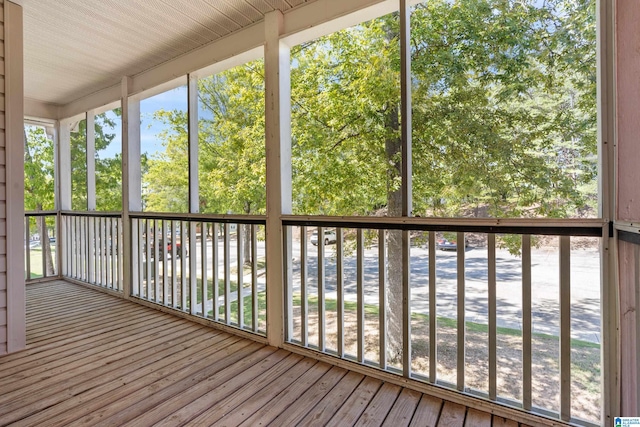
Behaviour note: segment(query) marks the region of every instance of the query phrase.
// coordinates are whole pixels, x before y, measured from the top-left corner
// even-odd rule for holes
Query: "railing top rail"
[[[559,219],[543,218],[539,219],[525,218],[428,218],[416,217],[349,217],[307,216],[283,215],[281,218],[284,226],[310,226],[380,229],[432,231],[470,232],[512,234],[557,235],[603,237],[603,227],[607,226],[608,222],[602,219]]]
[[[53,210],[49,211],[49,210],[45,211],[25,211],[25,217],[31,217],[50,216],[57,215],[57,211]]]
[[[168,213],[146,212],[131,212],[129,215],[130,218],[139,219],[154,219],[194,221],[214,222],[225,223],[256,224],[266,225],[266,216],[256,215],[221,214],[187,213]]]
[[[122,217],[122,212],[104,211],[60,211],[61,215],[66,216],[70,216],[93,217],[107,217],[118,218]]]

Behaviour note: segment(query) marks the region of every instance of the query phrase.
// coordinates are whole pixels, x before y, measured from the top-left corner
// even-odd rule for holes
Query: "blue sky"
[[[153,114],[160,109],[171,110],[177,109],[183,111],[187,111],[187,90],[186,86],[182,86],[145,99],[141,100],[140,104],[141,116],[141,153],[145,153],[152,154],[163,149],[161,142],[156,136],[167,127],[158,120],[153,120]],[[114,120],[115,124],[114,128],[104,129],[108,133],[115,133],[115,137],[110,145],[99,153],[101,158],[105,158],[114,157],[117,153],[121,153],[122,137],[121,118],[116,116],[112,111],[106,112],[107,117]]]

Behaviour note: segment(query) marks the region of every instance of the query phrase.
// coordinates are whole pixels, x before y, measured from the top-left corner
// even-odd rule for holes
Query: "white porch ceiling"
[[[285,11],[316,0],[13,0],[23,6],[24,20],[24,73],[25,97],[45,103],[64,105],[90,94],[119,83],[123,76],[133,76],[244,28],[263,20],[266,13],[275,10]]]

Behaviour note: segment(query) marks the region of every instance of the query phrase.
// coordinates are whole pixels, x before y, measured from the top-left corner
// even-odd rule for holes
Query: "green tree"
[[[202,213],[223,213],[264,214],[266,210],[266,181],[264,131],[264,69],[262,60],[258,60],[199,80],[199,154],[199,206]],[[146,207],[151,210],[179,212],[188,212],[188,202],[184,189],[188,187],[188,155],[187,112],[180,110],[158,110],[153,117],[164,124],[165,128],[158,136],[165,150],[155,154],[149,159],[149,167],[142,180],[147,184]],[[250,263],[250,228],[244,227],[244,259]]]
[[[544,8],[534,2],[443,0],[418,4],[412,15],[411,51],[412,73],[414,211],[424,215],[465,216],[471,207],[484,206],[490,216],[564,217],[585,207],[584,187],[594,182],[595,162],[595,109],[589,103],[595,99],[595,64],[585,52],[594,51],[594,28],[590,19],[593,2],[546,1]],[[297,212],[341,215],[370,214],[383,204],[387,215],[400,216],[400,149],[398,16],[389,15],[294,48],[292,77],[294,180],[294,205]],[[388,282],[390,358],[400,358],[401,316],[401,233],[392,232],[388,234]],[[577,45],[583,48],[578,54],[563,55]],[[573,17],[576,7],[581,12],[580,19]]]
[[[489,215],[496,217],[562,217],[590,212],[595,202],[596,144],[595,83],[595,3],[591,0],[510,1],[506,0],[433,0],[416,5],[412,12],[411,35],[413,134],[413,212],[429,216]],[[292,48],[291,76],[293,191],[293,213],[335,215],[401,215],[400,180],[401,163],[399,22],[395,13]],[[200,127],[201,208],[205,212],[264,213],[264,94],[262,62],[240,66],[200,82],[200,101],[203,112]],[[150,183],[157,194],[183,177],[186,169],[186,112],[160,112],[171,129],[162,137],[168,145],[165,155],[154,160],[179,169],[180,176],[156,173]],[[401,234],[388,232],[388,282],[390,358],[399,360],[401,353]],[[169,204],[169,193],[158,198]]]
[[[25,211],[43,211],[55,209],[54,192],[54,169],[54,145],[43,127],[25,126],[25,155],[24,159],[25,175]],[[48,224],[46,216],[40,216],[35,218],[35,226],[41,242],[42,252],[45,262],[45,275],[51,275],[55,272],[49,237],[49,227],[54,224]]]
[[[101,153],[114,142],[116,135],[113,131],[116,125],[115,119],[104,113],[95,116],[94,126],[95,138],[95,162],[96,184],[96,209],[107,211],[120,211],[122,207],[121,193],[122,183],[122,168],[121,153],[114,157],[101,158]],[[72,195],[72,210],[83,211],[87,209],[87,155],[86,120],[82,119],[76,124],[70,135]],[[117,118],[121,113],[120,109],[114,110]]]
[[[52,138],[48,136],[44,128],[35,126],[25,126],[25,211],[55,210],[55,185],[54,146]],[[116,123],[105,114],[97,115],[95,120],[96,172],[96,186],[97,208],[101,210],[117,211],[121,210],[121,156],[102,159],[99,153],[113,142],[116,135],[107,131],[114,129]],[[86,210],[87,206],[86,120],[81,120],[71,134],[70,144],[72,164],[72,208],[76,210]],[[51,228],[55,223],[43,216],[36,219],[36,229],[40,237],[47,275],[52,275],[54,271],[53,258],[49,240]],[[116,109],[116,115],[121,114]]]

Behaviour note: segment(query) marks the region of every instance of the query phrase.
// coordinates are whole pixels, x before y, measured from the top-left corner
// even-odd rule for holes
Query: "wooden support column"
[[[92,211],[96,211],[96,200],[95,153],[96,153],[95,146],[95,112],[91,110],[86,113],[86,154],[87,176],[87,210]]]
[[[5,304],[0,303],[0,334],[5,335],[6,341],[0,338],[0,353],[18,351],[26,347],[26,307],[24,275],[24,236],[24,101],[23,62],[23,14],[22,7],[10,2],[4,1],[4,32],[3,36],[4,46],[4,113],[0,119],[5,153],[1,174],[5,189],[5,197],[0,203],[0,211],[5,219],[6,237],[0,237],[0,258],[6,258],[3,269],[7,272],[0,272],[0,299],[4,300]]]
[[[71,162],[70,139],[70,121],[65,119],[60,121],[59,128],[59,140],[57,156],[58,161],[56,167],[58,179],[57,183],[58,197],[59,204],[57,208],[60,210],[71,210],[72,205],[71,198]]]
[[[283,14],[277,10],[265,15],[265,105],[266,173],[267,216],[266,221],[266,261],[268,266],[266,279],[267,285],[267,337],[270,345],[280,347],[284,342],[284,318],[285,308],[284,291],[285,287],[283,229],[280,215],[291,213],[291,163],[290,82],[290,49],[280,39],[283,29]]]
[[[189,74],[188,79],[187,93],[188,97],[188,139],[189,161],[189,213],[199,213],[199,187],[198,164],[199,155],[198,138],[198,81],[197,77]]]
[[[411,95],[410,10],[406,0],[400,0],[400,46],[401,68],[401,124],[402,146],[402,216],[407,217],[412,216],[412,144]],[[410,272],[410,236],[408,231],[402,231],[402,242],[403,272],[402,276],[403,284],[403,375],[408,379],[411,375],[411,295]]]
[[[614,73],[613,94],[609,99],[610,108],[615,108],[615,122],[608,123],[612,128],[609,132],[614,132],[615,150],[613,155],[615,160],[615,217],[616,239],[612,244],[617,250],[617,265],[619,297],[618,319],[620,332],[620,384],[621,388],[619,413],[613,414],[623,416],[638,416],[640,409],[640,311],[640,210],[638,187],[640,180],[640,111],[639,105],[640,95],[640,83],[638,76],[640,69],[640,34],[638,27],[640,12],[637,0],[617,0],[613,2],[607,2],[606,10],[609,14],[607,24],[611,26],[615,25],[615,39],[602,48],[614,60],[609,73]],[[607,52],[605,48],[610,49],[611,53]]]
[[[616,135],[616,73],[615,54],[616,45],[615,12],[614,1],[597,1],[596,19],[597,41],[597,85],[598,125],[599,193],[600,197],[599,214],[605,220],[612,221],[616,220],[616,185],[615,181]],[[621,411],[620,390],[620,371],[619,352],[620,340],[619,315],[620,311],[617,262],[617,238],[611,234],[607,223],[603,230],[600,248],[601,274],[601,356],[602,364],[601,387],[602,421],[603,425],[613,425],[613,417],[625,414]]]
[[[122,78],[121,89],[122,125],[122,204],[123,208],[122,217],[123,228],[122,232],[123,244],[122,252],[123,276],[123,296],[128,299],[131,295],[131,286],[134,272],[138,271],[137,259],[132,256],[137,249],[132,247],[132,230],[129,212],[138,212],[142,210],[141,195],[141,165],[140,160],[141,156],[140,141],[140,100],[129,96],[132,84],[131,78],[126,76]]]

